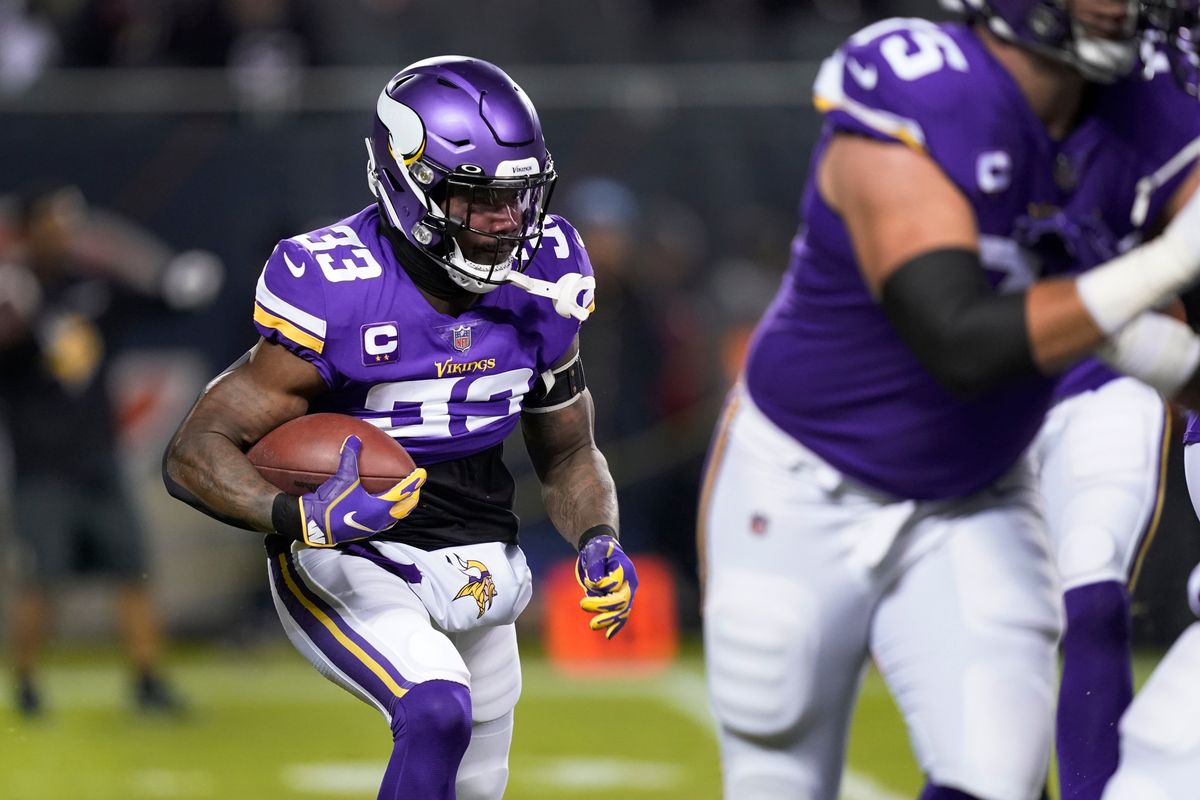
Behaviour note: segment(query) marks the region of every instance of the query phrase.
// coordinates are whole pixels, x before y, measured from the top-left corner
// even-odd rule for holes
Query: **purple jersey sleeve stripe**
[[[324,348],[324,341],[317,337],[301,329],[287,320],[272,314],[256,302],[253,317],[255,322],[263,327],[275,330],[292,342],[320,354]]]
[[[287,553],[280,553],[272,561],[272,568],[279,586],[286,588],[286,592],[280,590],[280,596],[292,617],[324,654],[357,683],[365,688],[375,683],[397,698],[403,697],[414,684],[404,679],[366,640],[349,628],[339,614],[311,591],[297,574],[294,561]],[[386,705],[388,697],[378,690],[370,693]]]

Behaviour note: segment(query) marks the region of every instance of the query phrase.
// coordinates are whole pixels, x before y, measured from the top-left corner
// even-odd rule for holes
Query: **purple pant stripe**
[[[321,652],[352,681],[361,687],[386,707],[392,698],[403,695],[416,684],[408,680],[364,638],[360,635],[327,603],[306,585],[290,554],[280,554],[270,560],[272,572],[279,595],[292,618]]]

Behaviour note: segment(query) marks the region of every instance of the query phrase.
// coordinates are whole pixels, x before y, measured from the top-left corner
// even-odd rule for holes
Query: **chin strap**
[[[593,276],[586,276],[579,273],[569,273],[562,276],[554,283],[531,277],[523,273],[513,271],[506,277],[508,282],[529,293],[552,299],[556,313],[565,318],[574,318],[582,322],[588,318],[594,306],[593,295],[596,283]]]

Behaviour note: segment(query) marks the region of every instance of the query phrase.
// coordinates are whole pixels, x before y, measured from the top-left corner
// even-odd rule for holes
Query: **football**
[[[385,492],[413,471],[415,463],[403,446],[385,432],[365,421],[351,416],[332,413],[316,413],[291,420],[269,432],[248,451],[247,456],[263,477],[282,491],[296,496],[313,491],[336,471],[340,460],[340,448],[347,436],[355,435],[363,442],[359,460],[359,471],[363,486],[371,493]]]

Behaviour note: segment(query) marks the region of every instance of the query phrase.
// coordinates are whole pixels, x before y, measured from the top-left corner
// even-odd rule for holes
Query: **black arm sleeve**
[[[923,366],[952,393],[965,397],[976,395],[1009,381],[1037,373],[1026,324],[1025,292],[998,294],[989,284],[977,252],[950,248],[919,255],[896,270],[882,286],[881,306],[902,340],[913,351]]]

